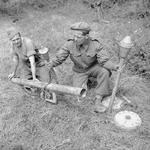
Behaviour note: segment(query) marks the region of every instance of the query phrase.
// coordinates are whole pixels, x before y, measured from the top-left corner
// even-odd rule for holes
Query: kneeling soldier
[[[14,71],[8,76],[10,80],[11,79],[16,76],[18,67],[20,68],[20,78],[31,80],[31,79],[35,81],[39,81],[39,80],[44,82],[49,83],[51,82],[50,73],[49,68],[48,70],[45,66],[41,66],[40,63],[41,59],[38,54],[36,50],[36,48],[32,40],[26,37],[22,37],[20,33],[17,29],[13,28],[10,28],[7,32],[9,39],[11,43],[11,53],[14,64]],[[46,99],[53,103],[56,103],[56,99],[54,102],[52,99]],[[52,72],[54,73],[54,71],[52,68]],[[40,94],[43,95],[43,94],[44,93]]]
[[[80,23],[76,23],[71,26],[71,30],[78,31],[74,36],[74,38],[67,41],[60,49],[54,58],[47,63],[47,64],[50,68],[55,67],[63,63],[67,58],[69,56],[74,64],[73,68],[74,74],[75,72],[73,79],[73,86],[76,87],[82,87],[86,88],[88,79],[91,77],[96,77],[98,82],[97,86],[95,90],[96,94],[95,99],[95,111],[98,112],[104,112],[106,109],[102,104],[101,102],[104,96],[110,95],[109,84],[110,71],[112,70],[116,70],[118,69],[118,65],[114,64],[110,61],[110,58],[107,52],[102,45],[98,40],[93,40],[89,35],[89,33],[91,29],[89,25],[87,23],[83,22],[78,22]]]

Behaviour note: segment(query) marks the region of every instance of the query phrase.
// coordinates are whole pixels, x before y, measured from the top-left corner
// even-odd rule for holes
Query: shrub
[[[150,79],[150,51],[147,49],[150,49],[150,42],[145,42],[147,43],[142,44],[144,45],[138,46],[136,44],[135,49],[130,56],[129,60],[127,65],[129,72],[135,75],[138,75],[144,77],[148,79]]]

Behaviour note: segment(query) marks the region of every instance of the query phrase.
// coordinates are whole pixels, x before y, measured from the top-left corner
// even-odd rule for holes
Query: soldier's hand
[[[124,69],[125,65],[121,66],[120,65],[116,65],[115,67],[115,71],[123,72],[121,71]]]
[[[47,63],[47,61],[41,61],[38,65],[41,67],[46,65]]]
[[[53,67],[51,62],[47,62],[46,65],[46,66],[50,71]]]
[[[49,69],[53,68],[52,64],[49,62],[45,60],[46,61],[41,61],[39,64],[40,67],[45,66]]]
[[[14,72],[8,75],[8,79],[10,80],[16,76],[16,74]]]

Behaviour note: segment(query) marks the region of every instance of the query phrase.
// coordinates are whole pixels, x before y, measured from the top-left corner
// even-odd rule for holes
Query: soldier
[[[26,37],[22,37],[20,32],[15,28],[10,28],[7,32],[9,40],[10,40],[11,44],[11,54],[14,64],[14,68],[13,72],[7,77],[11,80],[11,79],[16,76],[18,68],[20,68],[20,78],[26,79],[30,80],[31,79],[35,81],[42,81],[48,83],[50,82],[50,74],[48,69],[44,66],[39,65],[41,60],[41,59],[37,53],[36,50],[36,48],[32,40]],[[55,103],[57,102],[50,99],[46,99],[47,101],[49,100],[49,102]],[[42,94],[43,96],[43,93]]]
[[[96,95],[95,98],[95,111],[98,112],[104,112],[106,109],[102,104],[101,102],[104,96],[106,96],[110,95],[109,84],[110,71],[112,70],[116,70],[118,69],[118,65],[114,64],[111,62],[107,52],[102,45],[98,40],[93,40],[89,35],[89,33],[91,29],[89,25],[87,23],[83,22],[78,22],[80,23],[76,23],[71,26],[71,30],[78,31],[74,36],[74,38],[67,41],[60,49],[54,58],[49,61],[49,62],[45,64],[50,68],[55,67],[61,64],[66,60],[69,55],[74,64],[73,68],[74,74],[75,72],[73,79],[73,86],[76,87],[83,87],[87,86],[87,84],[88,78],[92,77],[96,77],[98,82],[97,86],[95,90]]]

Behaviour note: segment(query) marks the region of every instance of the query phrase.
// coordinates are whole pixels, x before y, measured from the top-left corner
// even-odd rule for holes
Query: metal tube
[[[74,95],[82,97],[85,97],[86,95],[86,89],[82,88],[74,87],[63,85],[62,85],[51,83],[50,84],[42,82],[38,81],[40,82],[36,82],[32,80],[29,80],[17,78],[12,78],[11,82],[12,80],[12,82],[17,84],[22,85],[33,87],[40,88],[44,88],[51,91],[52,92],[69,94],[70,95]]]

